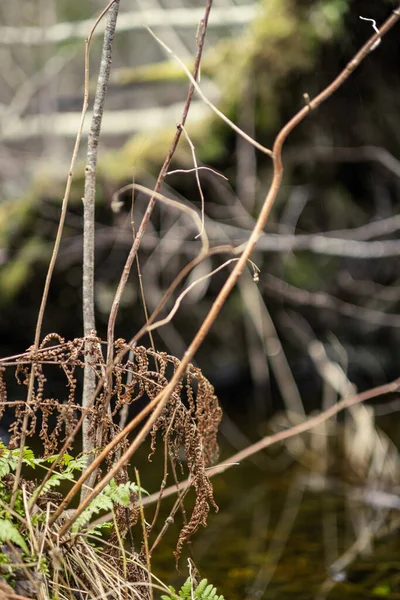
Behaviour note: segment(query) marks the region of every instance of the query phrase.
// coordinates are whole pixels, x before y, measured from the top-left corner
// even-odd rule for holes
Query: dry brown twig
[[[195,88],[194,82],[196,82],[199,72],[209,17],[212,5],[212,0],[207,0],[205,12],[199,28],[199,34],[197,40],[197,53],[192,77],[193,79],[190,86],[183,110],[181,120],[177,127],[175,135],[168,153],[160,172],[154,190],[154,194],[159,193],[162,184],[169,168],[182,134],[182,126],[185,126]],[[108,346],[107,361],[109,367],[112,363],[112,349],[114,338],[115,323],[119,307],[120,300],[131,270],[132,265],[138,250],[156,201],[155,195],[151,197],[127,259],[120,280],[110,313],[108,324],[107,335]]]

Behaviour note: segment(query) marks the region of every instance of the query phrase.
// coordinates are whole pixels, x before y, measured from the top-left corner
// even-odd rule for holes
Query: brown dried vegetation
[[[5,363],[0,372],[0,399],[2,411],[7,407],[6,385],[4,377],[7,369],[14,368],[18,383],[28,389],[31,371],[36,375],[30,402],[23,400],[17,403],[14,421],[10,429],[10,448],[17,448],[24,432],[26,438],[33,438],[39,432],[45,457],[58,453],[64,445],[63,451],[74,449],[74,431],[82,414],[82,407],[79,401],[81,372],[85,365],[85,341],[82,337],[68,342],[56,334],[49,334],[43,341],[36,352],[33,347],[13,361]],[[151,431],[151,454],[155,452],[158,432],[162,438],[170,458],[183,469],[184,459],[196,493],[195,506],[189,522],[183,529],[179,537],[178,555],[181,551],[184,541],[198,529],[199,525],[205,526],[210,504],[216,507],[206,469],[218,457],[217,433],[222,414],[213,387],[198,368],[189,365],[185,375],[180,380]],[[93,338],[90,353],[90,364],[96,375],[97,382],[102,389],[88,410],[91,437],[94,442],[98,431],[102,431],[101,448],[110,442],[122,430],[115,421],[121,410],[132,406],[141,399],[153,400],[168,383],[180,363],[176,357],[139,346],[131,347],[121,338],[115,342],[116,359],[111,374],[105,379],[112,382],[110,390],[103,386],[106,368],[101,338]],[[65,374],[67,396],[65,400],[52,397],[50,368],[58,368]],[[107,457],[108,469],[117,460],[122,449],[126,449],[126,439],[115,447]],[[28,419],[27,429],[23,432],[23,426],[26,415]]]

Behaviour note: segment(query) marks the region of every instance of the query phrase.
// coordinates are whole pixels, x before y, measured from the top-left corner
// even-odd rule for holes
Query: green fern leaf
[[[7,475],[12,471],[14,471],[17,467],[18,461],[14,460],[12,456],[4,457],[4,455],[0,457],[0,478],[2,478]]]
[[[209,600],[215,597],[216,588],[214,588],[212,584],[209,584],[204,591],[201,597],[202,600]]]
[[[87,457],[83,455],[78,457],[74,457],[67,453],[62,456],[60,460],[60,464],[67,470],[71,472],[75,470],[79,471],[83,471],[87,466]],[[46,462],[51,464],[60,457],[56,454],[48,457],[45,459],[41,459],[40,458],[41,462]]]
[[[24,539],[20,533],[18,529],[11,521],[4,519],[0,519],[0,541],[2,542],[9,541],[15,544],[21,548],[26,554],[29,554],[29,550],[27,545]]]
[[[10,451],[3,443],[0,443],[0,478],[1,478],[13,471],[15,471],[18,465],[18,461],[19,457],[20,449],[15,449]],[[25,447],[23,451],[23,455],[22,459],[23,463],[35,468],[35,462],[36,460],[33,451],[29,447]]]
[[[1,478],[16,470],[18,464],[20,449],[9,450],[1,441],[0,443],[0,478]],[[36,458],[33,451],[27,446],[23,449],[22,463],[33,468],[48,459],[42,459]]]
[[[93,515],[97,514],[102,511],[110,511],[116,503],[121,506],[128,507],[132,502],[132,493],[138,493],[139,487],[133,482],[118,484],[118,486],[113,478],[104,489],[90,504],[75,522],[72,528],[73,533],[78,532],[81,528],[89,522]],[[148,492],[142,489],[142,493],[148,494]]]
[[[26,446],[23,451],[23,462],[33,468],[35,468],[36,464],[36,459],[33,450]]]
[[[62,466],[68,467],[74,459],[75,458],[71,455],[67,453],[66,453],[62,456],[61,461]]]
[[[18,455],[15,454],[15,450],[11,451],[0,441],[0,477],[2,478],[7,475],[12,471],[16,470],[18,463]],[[19,453],[19,450],[16,451]]]
[[[71,468],[74,470],[80,471],[84,471],[87,467],[87,456],[83,455],[81,455],[73,460],[70,464]]]
[[[113,523],[110,521],[106,521],[108,522],[101,523],[95,526],[92,526],[90,530],[91,535],[96,535],[100,537],[104,535],[105,532],[113,527]]]
[[[205,590],[208,584],[208,580],[206,579],[202,579],[197,587],[195,591],[195,598],[201,600],[203,597],[204,590]]]
[[[71,472],[66,471],[62,473],[55,472],[46,483],[43,487],[40,496],[46,493],[50,490],[54,488],[59,486],[63,481],[74,481],[74,478]]]
[[[105,494],[103,490],[89,505],[82,513],[74,523],[72,530],[73,533],[77,533],[83,527],[88,523],[89,523],[93,515],[98,514],[99,512],[112,510],[113,506],[112,500]]]
[[[168,588],[170,591],[170,595],[163,595],[161,596],[161,600],[179,600],[175,588],[172,586],[168,586]]]
[[[135,483],[131,482],[124,483],[117,485],[114,480],[111,480],[109,484],[105,487],[104,493],[115,503],[125,507],[129,506],[132,502],[132,494],[137,494],[139,489]],[[147,494],[146,490],[141,490],[142,492]]]
[[[208,584],[208,579],[203,579],[192,594],[192,581],[189,577],[182,586],[177,596],[174,588],[170,586],[171,593],[170,597],[165,595],[161,596],[161,600],[192,600],[193,596],[197,600],[224,600],[224,596],[220,595],[217,595],[217,590],[212,584]]]
[[[187,599],[187,598],[191,599],[192,583],[192,582],[189,576],[182,586],[180,591],[179,592],[179,597],[182,598]]]

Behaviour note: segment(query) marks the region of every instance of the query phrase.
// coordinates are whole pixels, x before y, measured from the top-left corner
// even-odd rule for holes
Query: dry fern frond
[[[17,448],[24,432],[27,438],[38,434],[43,446],[44,457],[56,454],[72,432],[82,414],[80,381],[86,355],[90,352],[90,364],[96,375],[97,383],[104,385],[87,414],[90,423],[89,434],[93,440],[97,440],[97,432],[102,431],[101,446],[106,445],[119,429],[114,419],[122,408],[132,405],[142,398],[150,402],[166,387],[181,363],[176,357],[141,346],[131,348],[122,338],[115,342],[115,362],[111,373],[104,382],[106,367],[102,349],[103,344],[100,338],[94,337],[89,351],[85,350],[85,339],[81,337],[68,342],[56,334],[51,334],[45,337],[38,349],[31,348],[12,363],[4,360],[0,372],[0,410],[4,409],[7,396],[4,372],[13,367],[18,384],[28,389],[32,372],[34,376],[34,384],[30,402],[20,402],[15,409],[15,419],[10,428],[11,439],[10,448]],[[201,525],[205,526],[210,507],[217,508],[213,498],[212,487],[205,470],[218,456],[217,433],[222,414],[213,387],[198,368],[189,365],[151,431],[151,455],[156,451],[157,435],[161,436],[171,458],[182,470],[184,462],[197,496],[190,519],[181,531],[176,551],[178,557],[184,543]],[[65,397],[57,397],[52,375],[54,369],[63,374],[65,382]],[[126,439],[108,455],[104,469],[109,469],[127,443]],[[28,424],[26,432],[21,431],[26,415]],[[121,482],[126,481],[126,473],[120,471]]]

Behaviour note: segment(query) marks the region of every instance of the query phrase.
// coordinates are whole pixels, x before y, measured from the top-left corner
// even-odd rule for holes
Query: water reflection
[[[400,519],[399,498],[396,491],[389,493],[370,488],[342,483],[337,479],[324,477],[295,466],[280,474],[268,471],[269,458],[264,465],[248,463],[230,469],[213,480],[216,500],[220,507],[219,513],[210,517],[208,528],[196,535],[191,543],[193,555],[202,577],[207,577],[228,600],[251,600],[259,598],[287,598],[306,599],[341,598],[400,597],[400,542],[396,534]],[[179,582],[178,576],[171,577],[172,562],[164,555],[154,557],[153,566],[171,583]],[[185,559],[181,558],[181,569],[185,572]]]

